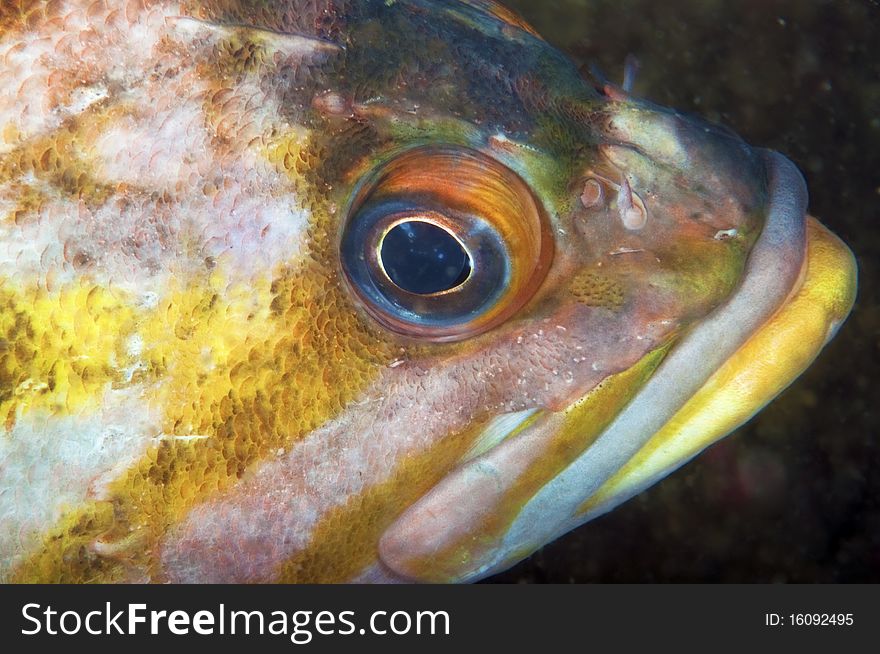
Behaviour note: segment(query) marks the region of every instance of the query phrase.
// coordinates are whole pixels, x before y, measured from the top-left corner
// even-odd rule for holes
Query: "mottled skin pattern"
[[[296,0],[284,1],[19,0],[0,9],[0,414],[5,430],[0,443],[0,578],[17,581],[384,581],[438,577],[393,557],[380,561],[380,540],[405,511],[460,465],[472,460],[494,418],[514,412],[535,411],[556,450],[529,449],[525,483],[518,484],[491,528],[504,530],[528,498],[579,455],[640,388],[668,350],[734,293],[768,212],[768,174],[761,156],[730,134],[587,83],[566,59],[506,12],[488,2]],[[469,148],[494,158],[523,178],[546,214],[555,254],[546,279],[522,311],[489,332],[449,344],[391,333],[373,321],[355,299],[341,273],[337,242],[359,183],[373,169],[410,148],[428,145]],[[584,201],[586,179],[599,180],[604,190],[596,202]],[[475,578],[463,558],[442,579]],[[574,423],[566,409],[586,397],[591,402]],[[842,300],[827,323],[838,324],[849,308]],[[644,225],[625,212],[632,201]]]

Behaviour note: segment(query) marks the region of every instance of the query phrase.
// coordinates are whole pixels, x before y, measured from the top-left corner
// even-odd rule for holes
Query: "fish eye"
[[[469,148],[428,146],[409,150],[382,165],[359,184],[346,215],[340,242],[340,259],[346,282],[371,316],[386,328],[406,336],[435,341],[452,341],[470,337],[496,327],[517,312],[534,295],[545,276],[553,256],[552,236],[545,214],[524,180],[497,160]]]

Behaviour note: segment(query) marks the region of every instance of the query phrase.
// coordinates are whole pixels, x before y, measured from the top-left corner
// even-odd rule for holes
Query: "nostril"
[[[600,205],[604,202],[604,191],[602,186],[595,178],[588,178],[585,182],[583,190],[580,196],[581,203],[586,209],[594,208]]]
[[[594,210],[606,204],[605,191],[607,186],[614,195],[612,206],[616,211],[622,224],[628,231],[637,231],[642,229],[646,226],[648,218],[648,212],[644,202],[638,194],[634,192],[625,174],[621,174],[620,182],[618,183],[590,170],[590,176],[585,179],[583,189],[580,195],[580,200],[583,207]]]
[[[617,202],[617,207],[621,221],[626,229],[632,231],[638,231],[645,227],[647,220],[647,211],[640,197],[633,192],[629,183],[624,175],[618,189]]]

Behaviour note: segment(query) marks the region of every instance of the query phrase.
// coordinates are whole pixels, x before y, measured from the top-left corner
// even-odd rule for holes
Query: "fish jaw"
[[[604,514],[662,478],[749,420],[788,386],[813,362],[827,343],[834,337],[851,310],[855,300],[857,287],[857,265],[853,254],[843,242],[814,217],[807,216],[807,253],[800,282],[776,313],[740,347],[638,453],[578,509],[584,522]]]
[[[836,332],[850,311],[856,295],[856,263],[847,246],[812,217],[805,217],[806,190],[799,172],[788,160],[774,153],[764,153],[771,179],[767,224],[750,257],[742,284],[728,301],[667,352],[654,352],[630,369],[610,379],[610,386],[640,387],[631,399],[602,389],[591,410],[578,413],[578,404],[590,403],[589,394],[560,412],[543,416],[526,429],[453,472],[410,509],[384,535],[380,543],[380,558],[390,569],[407,578],[435,582],[474,581],[506,569],[556,537],[608,511],[653,484],[752,417],[802,373]],[[545,464],[564,431],[580,431],[579,446],[565,468]],[[595,416],[612,400],[624,406],[610,422]],[[442,534],[434,526],[443,522]],[[649,378],[640,386],[638,377]]]

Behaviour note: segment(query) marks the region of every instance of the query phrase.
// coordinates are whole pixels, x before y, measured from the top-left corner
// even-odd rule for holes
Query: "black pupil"
[[[386,235],[381,245],[381,257],[384,268],[392,282],[400,288],[413,294],[426,295],[446,291],[460,286],[470,275],[471,265],[470,258],[459,242],[447,231],[431,223],[413,220],[396,225]]]

